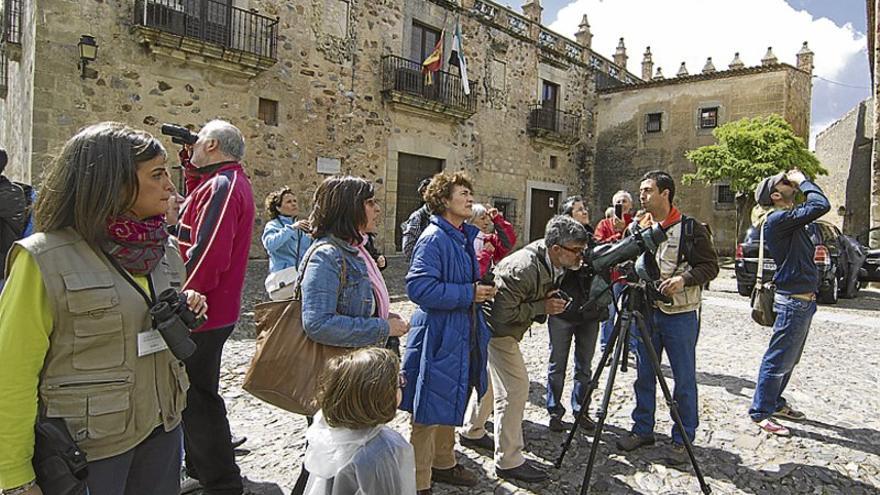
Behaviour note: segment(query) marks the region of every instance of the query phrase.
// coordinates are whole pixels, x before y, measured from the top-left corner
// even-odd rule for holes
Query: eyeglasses
[[[558,245],[560,248],[571,253],[577,255],[575,256],[581,257],[583,254],[583,249],[580,249],[567,247],[563,245]]]

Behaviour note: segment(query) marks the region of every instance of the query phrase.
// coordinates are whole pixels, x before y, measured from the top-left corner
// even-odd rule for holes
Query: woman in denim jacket
[[[375,198],[372,184],[364,179],[347,176],[327,178],[316,190],[310,222],[315,241],[301,269],[304,271],[301,284],[302,302],[302,320],[304,331],[312,340],[327,345],[355,348],[370,346],[385,346],[388,337],[400,337],[409,331],[409,323],[390,311],[390,301],[384,280],[375,262],[366,249],[367,233],[373,231],[381,210]],[[292,493],[300,493],[307,480],[307,473],[304,469]]]
[[[266,282],[266,288],[272,298],[276,300],[289,298],[293,296],[293,283],[278,288],[279,282],[292,282],[296,277],[296,273],[283,274],[280,280],[277,274],[284,270],[297,269],[312,243],[312,239],[309,234],[310,226],[308,220],[297,220],[298,206],[295,194],[286,186],[279,190],[269,193],[265,200],[265,209],[270,220],[266,223],[261,239],[263,245],[269,256],[269,276]]]

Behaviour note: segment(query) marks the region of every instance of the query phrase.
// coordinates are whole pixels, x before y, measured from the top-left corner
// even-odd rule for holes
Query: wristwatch
[[[31,481],[17,487],[6,489],[1,492],[4,495],[20,495],[25,493],[32,489],[36,484],[36,480]]]

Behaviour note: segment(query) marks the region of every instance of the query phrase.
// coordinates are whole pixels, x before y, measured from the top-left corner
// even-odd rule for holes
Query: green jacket
[[[547,261],[545,242],[541,239],[530,244],[504,258],[494,269],[495,281],[498,290],[492,304],[484,304],[486,319],[493,337],[514,337],[519,341],[536,318],[545,315],[545,304],[546,294],[556,288],[552,271]]]

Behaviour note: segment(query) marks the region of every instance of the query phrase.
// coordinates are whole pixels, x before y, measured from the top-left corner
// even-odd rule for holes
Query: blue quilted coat
[[[418,307],[411,320],[411,327],[403,360],[403,371],[407,378],[400,409],[413,413],[415,422],[421,424],[462,425],[471,389],[476,389],[479,398],[485,393],[487,386],[487,350],[490,334],[480,306],[473,303],[475,282],[479,279],[479,269],[472,244],[479,230],[470,224],[463,224],[463,232],[441,217],[434,215],[416,244],[411,265],[406,278],[408,296]]]

